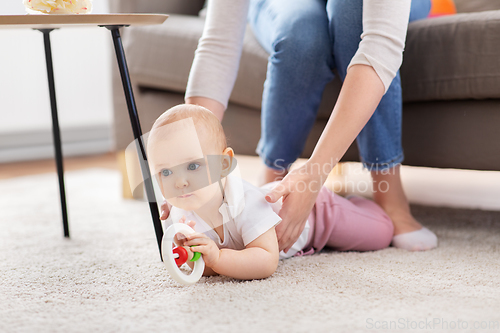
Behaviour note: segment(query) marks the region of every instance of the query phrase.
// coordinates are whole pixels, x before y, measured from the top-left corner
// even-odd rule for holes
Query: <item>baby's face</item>
[[[157,179],[164,197],[171,205],[186,210],[197,210],[216,198],[221,197],[221,192],[219,183],[221,166],[220,152],[215,147],[214,141],[206,131],[200,131],[199,137],[193,125],[183,129],[168,132],[168,126],[164,127],[166,132],[154,136],[149,149],[151,167]]]

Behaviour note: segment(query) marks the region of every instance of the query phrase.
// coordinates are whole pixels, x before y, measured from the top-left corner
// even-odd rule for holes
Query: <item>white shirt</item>
[[[207,15],[203,33],[198,45],[189,77],[186,93],[186,98],[195,96],[211,98],[221,103],[226,107],[237,76],[242,48],[250,0],[210,0],[208,4]],[[404,49],[411,4],[411,0],[363,0],[363,31],[359,48],[349,64],[348,69],[355,64],[362,64],[370,66],[375,70],[387,91],[402,63],[402,54]]]
[[[198,215],[193,211],[186,211],[176,207],[172,207],[169,218],[171,223],[177,223],[184,215],[187,220],[192,220],[196,222],[195,229],[196,232],[204,233],[215,242],[220,249],[225,248],[237,250],[242,250],[250,243],[273,227],[280,223],[281,219],[278,214],[281,207],[281,201],[274,204],[268,203],[265,199],[266,190],[256,187],[240,178],[236,169],[227,177],[224,191],[226,201],[221,204],[219,211],[223,218],[223,229],[224,237],[222,242],[217,232]],[[291,257],[296,253],[304,248],[308,241],[309,228],[309,223],[306,221],[306,227],[297,241],[287,253],[280,251],[280,259]]]

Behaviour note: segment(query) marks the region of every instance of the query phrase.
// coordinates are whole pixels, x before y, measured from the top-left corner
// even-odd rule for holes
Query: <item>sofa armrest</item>
[[[157,13],[174,14],[197,15],[202,8],[205,0],[110,0],[109,4],[111,13]]]
[[[477,13],[461,14],[421,20],[410,23],[407,37],[401,74],[403,86],[403,95],[405,102],[438,100],[471,99],[500,98],[500,11],[486,11]]]

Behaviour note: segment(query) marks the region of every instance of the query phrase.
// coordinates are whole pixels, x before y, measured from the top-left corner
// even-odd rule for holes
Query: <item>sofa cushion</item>
[[[404,102],[417,101],[467,99],[500,98],[500,11],[488,11],[479,13],[461,14],[428,19],[412,22],[409,26],[404,59],[401,71]]]
[[[187,78],[199,38],[203,29],[204,21],[195,16],[170,15],[164,24],[155,26],[141,26],[124,29],[123,43],[132,80],[141,86],[182,92],[186,89]]]

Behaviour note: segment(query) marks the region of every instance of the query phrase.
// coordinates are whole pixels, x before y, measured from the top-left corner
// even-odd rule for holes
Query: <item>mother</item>
[[[281,249],[287,251],[299,236],[320,189],[330,172],[356,137],[362,161],[371,171],[375,190],[374,199],[391,217],[395,227],[393,245],[410,250],[426,250],[437,246],[437,237],[413,218],[401,184],[400,167],[403,157],[401,142],[401,124],[402,102],[399,71],[409,21],[426,17],[430,9],[430,0],[210,0],[203,35],[199,43],[191,70],[186,95],[186,102],[206,106],[221,120],[237,75],[247,17],[259,42],[270,54],[262,104],[262,135],[257,150],[266,166],[264,174],[265,181],[271,181],[283,170],[287,170],[300,154],[315,118],[325,85],[334,78],[333,69],[337,71],[343,81],[341,92],[327,124],[311,156],[303,166],[289,173],[265,198],[273,203],[283,196],[284,202],[280,215],[284,219],[276,229]],[[375,186],[382,182],[389,185],[382,191]]]

